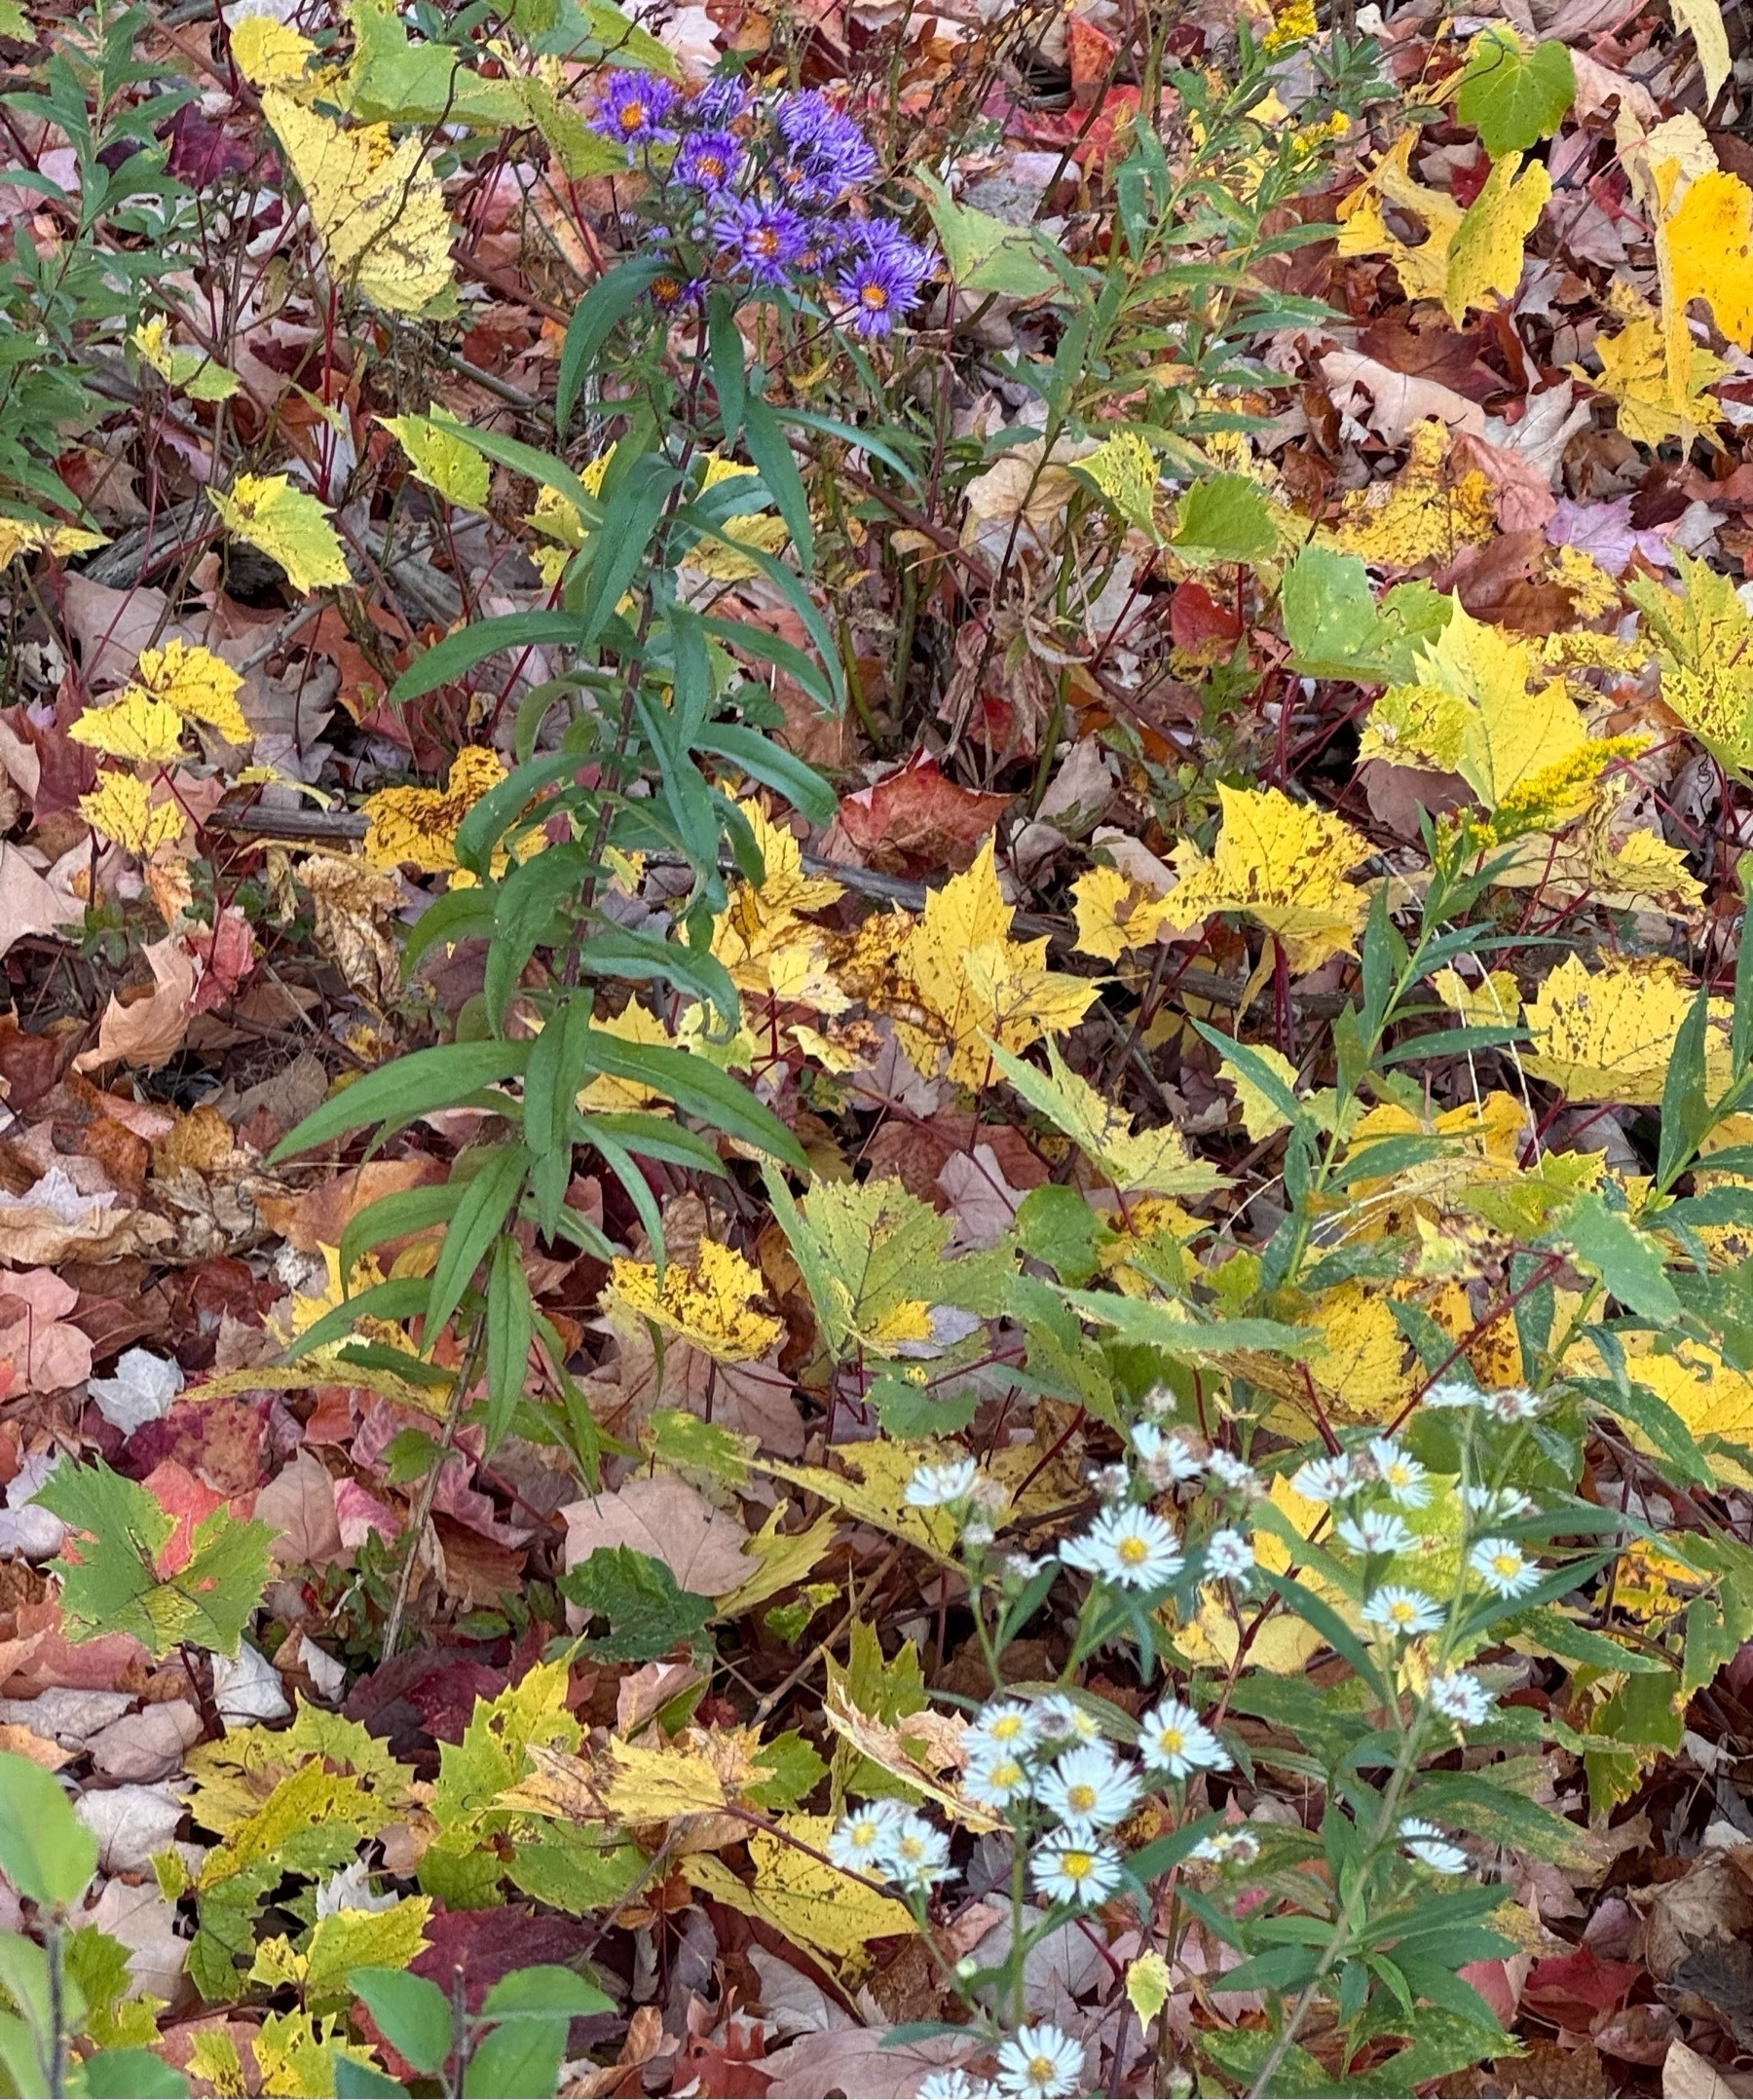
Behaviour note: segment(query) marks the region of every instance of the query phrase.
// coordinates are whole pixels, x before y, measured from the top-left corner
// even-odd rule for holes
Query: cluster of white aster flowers
[[[955,1460],[917,1467],[904,1491],[904,1502],[912,1508],[948,1508],[957,1517],[959,1541],[966,1550],[982,1552],[995,1541],[993,1519],[1007,1497],[1001,1484],[981,1473],[976,1459],[968,1456]]]
[[[864,1804],[844,1815],[828,1840],[827,1856],[841,1870],[901,1885],[904,1890],[922,1894],[954,1872],[950,1863],[948,1840],[927,1819],[900,1802],[891,1800]]]
[[[930,2074],[917,2087],[917,2100],[1065,2100],[1079,2091],[1083,2080],[1084,2047],[1051,2023],[1022,2026],[998,2047],[995,2079],[989,2081],[974,2078],[958,2067]]]

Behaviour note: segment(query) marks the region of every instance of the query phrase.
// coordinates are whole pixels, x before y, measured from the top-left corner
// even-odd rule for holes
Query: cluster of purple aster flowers
[[[717,272],[762,293],[828,294],[858,334],[884,336],[916,300],[936,258],[888,218],[857,215],[844,207],[876,171],[876,156],[856,122],[815,90],[756,99],[736,81],[715,80],[689,96],[661,77],[618,70],[606,76],[594,118],[599,132],[626,146],[630,166],[640,159],[657,182],[653,195],[662,222],[654,237],[670,244],[678,267],[657,279],[652,297],[667,312],[697,303]]]

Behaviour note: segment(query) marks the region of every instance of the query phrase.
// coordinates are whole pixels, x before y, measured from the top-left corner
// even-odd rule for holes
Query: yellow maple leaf
[[[1447,284],[1449,254],[1465,214],[1449,195],[1424,187],[1410,172],[1410,154],[1421,135],[1414,130],[1402,133],[1361,185],[1339,204],[1338,254],[1342,257],[1385,254],[1393,263],[1408,300],[1443,298]],[[1423,222],[1427,239],[1415,246],[1405,245],[1389,231],[1382,209],[1384,202]]]
[[[1522,154],[1511,151],[1493,165],[1485,183],[1458,225],[1448,253],[1442,299],[1450,319],[1459,327],[1469,308],[1484,308],[1514,295],[1521,277],[1524,245],[1552,193],[1547,168],[1537,162],[1520,172]]]
[[[295,590],[311,591],[326,585],[346,585],[351,580],[341,544],[323,506],[308,492],[294,488],[287,476],[238,475],[229,494],[209,491],[209,499],[229,531],[277,562]]]
[[[576,1097],[578,1107],[585,1112],[623,1112],[653,1108],[667,1109],[665,1098],[634,1081],[599,1073]],[[661,1020],[637,1000],[630,999],[619,1015],[592,1021],[593,1031],[632,1043],[657,1047],[673,1047],[673,1039]]]
[[[659,1285],[656,1265],[620,1256],[614,1260],[609,1290],[621,1304],[716,1359],[729,1364],[750,1361],[765,1355],[782,1336],[782,1322],[754,1308],[765,1286],[761,1270],[731,1248],[702,1236],[691,1263],[667,1262]]]
[[[109,770],[100,772],[94,790],[79,799],[80,811],[92,828],[133,857],[144,859],[180,837],[186,821],[184,809],[171,798],[154,804],[150,784],[132,774]]]
[[[1163,898],[1112,867],[1098,864],[1079,877],[1073,887],[1078,952],[1108,961],[1116,961],[1126,950],[1153,945],[1168,918]]]
[[[868,1945],[875,1939],[914,1933],[917,1929],[906,1905],[831,1865],[821,1856],[836,1826],[835,1817],[790,1814],[776,1818],[774,1829],[754,1831],[747,1846],[753,1880],[745,1886],[715,1855],[688,1857],[682,1868],[691,1882],[721,1901],[760,1919],[813,1956],[857,1969],[869,1964]]]
[[[1620,431],[1634,442],[1654,448],[1679,438],[1687,439],[1722,421],[1720,404],[1708,390],[1731,369],[1702,345],[1689,343],[1687,372],[1679,404],[1671,399],[1665,335],[1656,316],[1642,300],[1633,300],[1634,308],[1616,334],[1597,337],[1593,346],[1603,368],[1598,378],[1574,365],[1571,372],[1616,402]]]
[[[736,581],[761,574],[758,564],[719,541],[702,539],[686,551],[685,566],[717,581]],[[767,554],[777,554],[787,544],[788,531],[782,520],[769,507],[727,519],[722,528],[725,539]],[[756,474],[755,467],[708,453],[700,486],[702,494],[729,480]]]
[[[1512,975],[1505,971],[1488,971],[1480,983],[1469,985],[1451,965],[1432,974],[1431,985],[1444,1003],[1456,1012],[1464,1026],[1507,1026],[1518,1022],[1521,1012],[1519,990]]]
[[[1221,825],[1210,858],[1189,840],[1178,843],[1172,857],[1181,879],[1166,900],[1169,922],[1184,931],[1216,911],[1234,911],[1255,919],[1282,941],[1291,967],[1303,972],[1333,955],[1349,952],[1368,914],[1369,895],[1347,881],[1348,872],[1371,853],[1370,844],[1341,819],[1273,788],[1241,790],[1220,784]]]
[[[1652,579],[1640,579],[1627,585],[1627,595],[1645,613],[1660,643],[1661,700],[1719,761],[1737,771],[1753,770],[1753,620],[1730,578],[1702,562],[1675,553],[1680,593],[1670,592]]]
[[[1665,226],[1671,298],[1680,314],[1694,297],[1708,302],[1720,332],[1743,350],[1753,348],[1753,193],[1739,176],[1715,168],[1692,180]]]
[[[243,77],[258,89],[288,89],[304,81],[310,59],[317,56],[317,46],[309,39],[268,14],[242,16],[230,30],[231,54]]]
[[[1175,1648],[1194,1665],[1228,1669],[1237,1660],[1244,1622],[1236,1617],[1222,1586],[1204,1587],[1195,1615],[1172,1633]],[[1323,1635],[1305,1621],[1287,1611],[1268,1619],[1248,1650],[1248,1662],[1276,1674],[1300,1674],[1324,1643]],[[1268,1499],[1305,1540],[1327,1530],[1330,1520],[1326,1507],[1298,1495],[1283,1475],[1273,1478]],[[1277,1530],[1256,1520],[1251,1533],[1256,1562],[1271,1574],[1287,1574],[1293,1565],[1292,1551]],[[1302,1568],[1297,1578],[1356,1624],[1356,1609],[1330,1580],[1317,1570]]]
[[[1497,535],[1496,514],[1491,489],[1483,472],[1474,467],[1456,476],[1447,471],[1450,432],[1438,420],[1428,418],[1412,428],[1405,467],[1390,481],[1375,481],[1345,496],[1336,520],[1318,529],[1316,540],[1367,561],[1408,570],[1428,561],[1449,563],[1464,545],[1484,544]]]
[[[242,676],[221,657],[203,647],[172,639],[160,648],[142,650],[131,684],[154,699],[174,707],[185,720],[210,728],[227,743],[242,746],[250,742],[254,734],[239,704],[237,697],[243,684]]]
[[[1155,520],[1155,503],[1161,469],[1157,455],[1142,435],[1131,429],[1118,431],[1099,443],[1096,449],[1074,463],[1073,472],[1089,480],[1125,521],[1158,541],[1162,537]]]
[[[180,754],[184,726],[182,714],[173,706],[131,685],[117,701],[107,705],[87,707],[67,731],[73,739],[109,756],[137,764],[162,765]]]
[[[1004,902],[997,876],[993,839],[988,836],[971,868],[928,895],[923,913],[904,936],[899,962],[925,1013],[921,1020],[894,1014],[896,1031],[910,1059],[931,1077],[948,1052],[947,1076],[955,1084],[978,1090],[992,1071],[988,1037],[1013,1052],[1025,1049],[1051,1031],[1075,1026],[1099,993],[1099,983],[1046,970],[1047,938],[1019,943],[1009,938],[1014,910]]]
[[[1660,1100],[1679,1031],[1695,1001],[1696,993],[1676,964],[1665,958],[1639,960],[1609,956],[1593,974],[1574,954],[1559,961],[1524,1011],[1531,1041],[1521,1060],[1529,1073],[1553,1083],[1572,1101],[1653,1105]],[[1712,1000],[1706,1042],[1706,1068],[1727,1077],[1728,1001]]]
[[[599,1788],[605,1809],[617,1819],[628,1824],[653,1823],[725,1808],[728,1799],[723,1778],[710,1759],[697,1749],[678,1744],[648,1747],[617,1740],[611,1744],[612,1776]]]
[[[402,786],[382,790],[367,798],[360,807],[369,822],[362,851],[367,862],[384,870],[408,865],[425,874],[459,872],[454,844],[459,827],[476,803],[507,776],[498,755],[485,747],[466,746],[453,761],[444,789]]]
[[[1309,1373],[1330,1411],[1357,1420],[1385,1421],[1397,1413],[1410,1393],[1407,1371],[1408,1346],[1384,1294],[1357,1279],[1349,1279],[1321,1294],[1304,1317],[1320,1330],[1322,1337],[1306,1358]]]
[[[486,508],[490,485],[490,469],[486,458],[447,427],[420,415],[379,418],[386,428],[392,431],[411,462],[416,477],[456,506],[480,511]]]
[[[353,281],[364,296],[389,311],[417,315],[432,304],[451,284],[450,244],[453,231],[437,177],[426,163],[424,138],[413,134],[395,145],[387,123],[345,129],[272,87],[262,94],[262,107],[302,191],[334,277]]]
[[[46,551],[59,558],[92,551],[108,544],[104,535],[74,527],[47,525],[36,521],[0,515],[0,569],[4,569],[21,553]]]

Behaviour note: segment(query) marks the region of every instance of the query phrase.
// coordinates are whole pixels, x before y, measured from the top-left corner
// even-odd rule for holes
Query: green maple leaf
[[[560,1587],[569,1599],[593,1616],[608,1621],[609,1633],[585,1641],[586,1651],[595,1658],[610,1663],[642,1663],[662,1657],[701,1632],[716,1608],[713,1598],[680,1589],[668,1565],[632,1548],[599,1548],[563,1577]]]
[[[174,1531],[174,1521],[145,1487],[99,1464],[90,1467],[60,1467],[34,1499],[63,1521],[74,1536],[77,1558],[59,1557],[51,1566],[59,1579],[63,1630],[76,1641],[118,1631],[133,1634],[156,1660],[182,1644],[233,1656],[269,1580],[272,1525],[259,1521],[240,1522],[220,1508],[195,1527],[188,1565],[165,1581],[156,1574],[160,1556]]]

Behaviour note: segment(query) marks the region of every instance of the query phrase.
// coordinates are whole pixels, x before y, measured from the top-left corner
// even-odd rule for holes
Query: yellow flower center
[[[635,101],[624,104],[619,113],[618,121],[622,131],[630,134],[643,127],[646,120],[646,113],[643,103]]]
[[[1396,1625],[1402,1625],[1409,1623],[1415,1617],[1415,1607],[1405,1600],[1397,1600],[1391,1605],[1389,1616]]]
[[[753,244],[757,252],[765,256],[770,257],[776,254],[779,245],[777,234],[772,229],[763,228],[756,233],[753,240]]]
[[[1494,1573],[1503,1578],[1512,1578],[1520,1572],[1523,1560],[1518,1553],[1505,1552],[1494,1556],[1491,1563]]]
[[[1069,1808],[1076,1814],[1087,1814],[1095,1807],[1098,1796],[1096,1788],[1087,1784],[1079,1784],[1068,1787],[1066,1797]]]
[[[1122,1538],[1117,1545],[1118,1558],[1127,1566],[1138,1566],[1147,1558],[1149,1550],[1147,1542],[1139,1535],[1134,1534]]]
[[[889,302],[888,290],[880,284],[872,282],[865,285],[861,293],[862,302],[867,307],[876,311],[884,310]]]
[[[1179,1755],[1184,1744],[1184,1732],[1177,1728],[1172,1728],[1160,1730],[1157,1741],[1160,1748],[1169,1756]]]
[[[1057,2067],[1052,2060],[1043,2055],[1036,2055],[1029,2060],[1027,2069],[1029,2082],[1045,2085],[1056,2079]]]
[[[1095,1864],[1094,1855],[1083,1851],[1068,1851],[1062,1856],[1063,1868],[1066,1875],[1073,1880],[1081,1880],[1090,1874]]]

